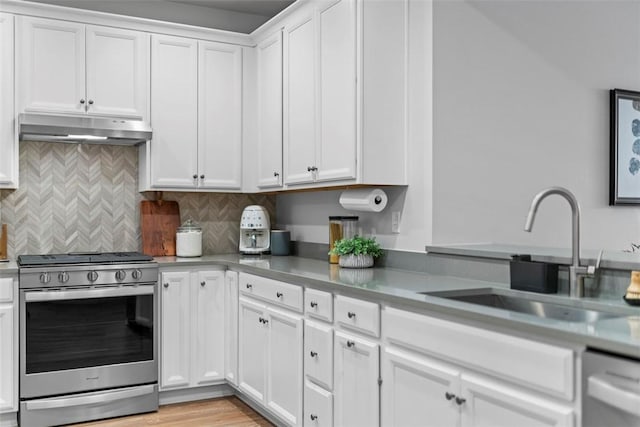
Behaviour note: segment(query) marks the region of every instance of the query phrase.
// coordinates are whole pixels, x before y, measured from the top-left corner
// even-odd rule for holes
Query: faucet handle
[[[591,265],[587,267],[587,274],[593,276],[600,267],[601,262],[603,253],[603,250],[600,250],[597,258],[595,266]]]

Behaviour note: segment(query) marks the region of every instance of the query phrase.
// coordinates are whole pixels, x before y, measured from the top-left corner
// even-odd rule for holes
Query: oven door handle
[[[63,398],[40,399],[36,401],[27,401],[26,406],[27,410],[40,410],[76,406],[89,405],[99,403],[112,402],[146,395],[154,393],[155,385],[145,385],[126,390],[108,391],[91,393],[82,396]]]
[[[637,380],[637,376],[634,378],[628,378],[624,376],[614,376],[607,373],[588,376],[587,393],[590,397],[601,401],[629,414],[636,416],[640,416],[640,387]]]
[[[138,285],[140,286],[104,288],[99,288],[62,291],[28,291],[24,293],[25,301],[30,302],[50,301],[61,300],[86,299],[110,297],[135,296],[144,295],[152,295],[154,292],[155,285]]]

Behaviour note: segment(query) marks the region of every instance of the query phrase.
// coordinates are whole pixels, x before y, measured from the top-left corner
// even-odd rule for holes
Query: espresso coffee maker
[[[246,206],[242,214],[240,225],[239,251],[243,254],[261,254],[269,252],[270,248],[270,225],[269,214],[263,206],[256,205]]]

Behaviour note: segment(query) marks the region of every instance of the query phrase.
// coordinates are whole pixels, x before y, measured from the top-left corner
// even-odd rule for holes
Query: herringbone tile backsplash
[[[137,149],[133,147],[20,142],[20,187],[16,190],[0,190],[0,223],[8,223],[8,253],[11,260],[20,254],[62,253],[76,251],[132,251],[141,249],[139,218],[139,203],[145,196],[137,192]],[[250,204],[260,204],[266,207],[275,223],[275,197],[257,194],[164,192],[164,199],[179,201],[182,221],[191,218],[203,227],[203,254],[212,254],[236,252],[238,248],[239,220],[243,208]]]

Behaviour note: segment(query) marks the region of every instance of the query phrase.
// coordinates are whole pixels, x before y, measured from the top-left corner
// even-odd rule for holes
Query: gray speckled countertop
[[[407,308],[472,324],[481,324],[490,329],[507,329],[522,334],[541,337],[573,345],[580,345],[640,358],[640,307],[630,307],[621,299],[585,298],[577,301],[561,295],[545,295],[511,290],[504,284],[385,268],[378,268],[354,270],[341,268],[323,261],[297,257],[278,257],[274,256],[248,257],[233,254],[190,258],[163,257],[156,259],[161,268],[173,268],[183,266],[221,266],[295,284],[305,285]],[[620,316],[591,323],[567,322],[529,315],[422,294],[421,292],[475,290],[492,288],[495,292],[509,294],[514,292],[528,299],[566,304],[577,307],[615,312]]]

